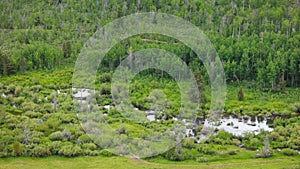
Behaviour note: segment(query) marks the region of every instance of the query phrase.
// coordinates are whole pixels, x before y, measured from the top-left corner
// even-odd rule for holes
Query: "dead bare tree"
[[[30,132],[28,126],[27,122],[26,124],[25,122],[23,129],[24,136],[23,143],[25,144],[29,144],[30,140]]]
[[[56,4],[56,6],[60,5],[62,2],[62,0],[57,0],[55,4]]]

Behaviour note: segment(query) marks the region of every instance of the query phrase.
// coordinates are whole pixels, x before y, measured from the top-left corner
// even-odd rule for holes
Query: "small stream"
[[[217,124],[211,124],[206,120],[202,120],[197,121],[196,125],[203,125],[203,128],[211,128],[215,130],[223,130],[236,136],[242,136],[246,133],[250,133],[259,134],[262,130],[266,131],[270,131],[269,132],[273,130],[273,128],[269,127],[267,118],[263,117],[253,116],[252,117],[248,116],[238,117],[229,116],[227,117],[222,117]],[[90,89],[80,89],[72,88],[72,90],[77,92],[73,92],[73,97],[79,101],[84,102],[86,98],[90,95]],[[190,128],[191,124],[187,122],[189,120],[187,119],[182,119],[182,120],[187,127],[186,132],[186,136],[189,137],[196,137],[195,133],[194,132],[194,128]],[[158,121],[161,119],[157,119],[155,114],[157,113],[153,110],[148,110],[144,111],[149,122],[154,121]],[[110,105],[104,105],[104,108],[108,110],[108,111],[111,110],[112,106]],[[178,119],[177,117],[173,117],[172,120],[177,121]],[[134,108],[134,110],[139,110],[138,108]]]
[[[215,129],[222,130],[237,136],[242,136],[246,133],[251,132],[249,133],[259,134],[262,130],[267,131],[273,131],[273,128],[269,127],[267,123],[268,123],[268,120],[265,118],[262,119],[256,116],[252,117],[246,116],[240,117],[242,118],[237,118],[230,116],[228,117],[224,117],[219,120],[219,125],[213,125],[209,124],[207,120],[204,123],[204,127],[211,127]]]
[[[90,95],[89,91],[90,93],[90,89],[84,89],[76,88],[72,88],[72,91],[74,91],[72,92],[77,91],[75,94],[73,92],[73,96],[75,98],[79,100],[80,99],[85,99]]]

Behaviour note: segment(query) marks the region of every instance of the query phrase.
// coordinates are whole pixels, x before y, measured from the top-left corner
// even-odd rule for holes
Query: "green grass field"
[[[267,169],[275,169],[279,168],[294,169],[300,169],[300,157],[287,157],[283,156],[265,159],[233,159],[224,161],[220,161],[204,163],[188,162],[189,161],[179,163],[173,162],[165,162],[159,163],[123,157],[106,157],[98,156],[96,157],[87,157],[65,158],[59,157],[37,158],[27,158],[23,157],[15,158],[8,158],[0,159],[0,169],[20,169],[18,168],[26,169],[33,169],[37,168],[41,169],[47,168],[51,169],[52,168],[66,168],[79,169],[83,168],[118,169],[182,169],[187,168],[191,169],[208,168],[242,168],[249,169],[247,168],[260,169],[258,168]]]

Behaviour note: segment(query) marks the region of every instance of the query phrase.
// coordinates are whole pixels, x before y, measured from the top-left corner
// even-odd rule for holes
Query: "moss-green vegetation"
[[[41,157],[55,155],[70,157],[82,155],[98,155],[102,153],[107,154],[101,148],[96,146],[83,131],[74,112],[74,104],[79,104],[71,99],[71,84],[72,68],[64,68],[58,70],[46,72],[29,72],[23,75],[10,76],[2,79],[0,91],[1,95],[1,133],[3,136],[0,141],[1,148],[0,157],[19,156],[26,156]],[[245,87],[243,88],[244,97],[243,101],[238,101],[238,89],[234,84],[228,86],[228,93],[227,102],[225,113],[232,114],[240,116],[245,114],[267,116],[272,116],[274,121],[270,125],[274,127],[274,131],[268,134],[270,149],[274,150],[286,148],[281,152],[285,155],[297,156],[294,150],[299,150],[299,121],[298,110],[292,107],[297,104],[297,96],[291,94],[299,90],[296,88],[287,88],[285,93],[263,93],[254,89]],[[169,119],[163,122],[152,122],[145,125],[133,123],[125,118],[114,109],[110,110],[106,119],[113,129],[121,134],[125,134],[131,137],[147,137],[154,129],[157,131],[164,131],[168,125],[172,124],[172,116],[178,116],[178,107],[180,100],[180,94],[177,88],[175,81],[153,77],[145,78],[137,76],[132,83],[132,87],[131,100],[133,104],[141,109],[149,109],[151,104],[151,99],[148,99],[151,90],[162,88],[167,95],[167,99],[171,102],[169,109],[166,114]],[[249,133],[243,137],[230,134],[220,130],[217,135],[212,136],[202,143],[195,143],[194,138],[188,138],[181,143],[183,147],[181,156],[176,155],[176,151],[172,149],[161,156],[167,159],[172,160],[213,161],[230,156],[240,156],[244,153],[248,153],[253,154],[248,158],[254,158],[257,153],[251,151],[256,150],[263,149],[264,146],[266,131],[256,135]],[[109,112],[101,106],[110,103],[110,93],[105,93],[102,98],[97,98],[100,109],[103,113]],[[104,85],[110,86],[109,74],[104,74],[96,77],[102,81]],[[209,102],[206,103],[200,107],[201,110],[199,116],[208,114]],[[207,100],[210,99],[209,87],[207,87],[205,93]],[[229,109],[238,110],[237,112],[233,111],[229,111]],[[285,105],[276,107],[276,104]],[[239,148],[242,144],[244,148]]]
[[[135,0],[131,1],[108,0],[92,1],[55,0],[40,1],[32,0],[30,1],[0,1],[0,136],[0,168],[151,168],[291,168],[299,168],[300,131],[300,73],[299,69],[300,53],[300,10],[298,1],[283,0],[279,1],[273,0],[234,0],[229,2],[222,0],[200,0],[192,1],[184,0],[164,1],[160,0],[146,1]],[[207,139],[199,143],[193,138],[186,138],[179,144],[163,154],[150,158],[145,161],[115,156],[95,144],[85,132],[76,115],[75,107],[82,103],[72,100],[72,78],[74,64],[85,41],[105,24],[117,18],[137,12],[150,12],[163,12],[181,17],[200,27],[210,39],[223,63],[227,84],[227,93],[226,104],[223,115],[240,118],[246,115],[250,117],[268,118],[268,125],[275,130],[269,132],[263,131],[259,134],[247,133],[243,136],[238,136],[222,131],[218,131]],[[96,99],[90,106],[83,106],[83,111],[96,111],[94,104],[100,107],[100,112],[107,116],[103,117],[116,133],[130,137],[146,138],[154,132],[163,132],[175,122],[171,118],[180,116],[181,96],[178,84],[166,73],[159,70],[149,69],[139,73],[130,84],[130,102],[140,110],[154,110],[158,112],[164,107],[163,113],[157,116],[161,121],[135,123],[127,119],[113,107],[111,89],[111,79],[116,68],[127,55],[140,50],[150,48],[164,49],[175,54],[183,60],[194,74],[201,96],[197,111],[197,120],[207,118],[211,101],[209,77],[205,68],[194,52],[181,42],[171,37],[155,34],[141,34],[124,40],[113,47],[104,58],[99,67],[95,83]],[[200,134],[201,126],[196,126],[195,135]],[[104,106],[111,104],[111,110],[107,110]],[[228,123],[229,127],[234,123]]]
[[[300,167],[299,158],[293,157],[288,157],[280,156],[274,157],[267,159],[258,159],[240,158],[236,158],[226,159],[214,162],[197,162],[193,161],[177,162],[173,162],[167,161],[163,159],[158,158],[149,162],[141,160],[127,158],[125,157],[105,157],[99,156],[97,157],[80,157],[70,158],[50,157],[37,159],[35,158],[23,158],[25,157],[12,158],[0,159],[0,168],[2,169],[21,168],[25,169],[38,168],[43,168],[47,169],[56,168],[70,168],[79,169],[83,168],[100,169],[113,169],[117,168],[128,169],[142,169],[140,168],[149,169],[183,169],[187,168],[191,169],[206,168],[212,168],[251,169],[263,168],[266,169],[280,169],[278,168],[296,169]]]

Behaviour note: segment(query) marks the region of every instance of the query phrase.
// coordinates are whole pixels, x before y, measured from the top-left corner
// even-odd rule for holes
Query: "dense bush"
[[[22,105],[23,111],[27,112],[28,111],[34,111],[38,110],[39,106],[40,105],[38,105],[33,102],[26,102],[22,103]]]
[[[213,145],[200,144],[199,146],[198,144],[198,149],[197,150],[201,153],[211,155],[213,155],[217,153],[217,149],[216,151]]]
[[[15,89],[14,94],[15,97],[18,97],[21,93],[23,89],[21,86],[17,86]]]
[[[81,145],[82,151],[82,152],[84,155],[93,156],[94,156],[98,155],[102,152],[98,150],[96,145],[93,143],[85,143]]]
[[[99,77],[100,82],[104,83],[111,82],[111,75],[108,73],[104,73],[100,75],[102,76]]]
[[[185,160],[185,156],[183,151],[179,149],[178,148],[177,146],[167,151],[164,155],[165,158],[172,161],[181,161]]]
[[[84,145],[83,143],[81,147],[84,149],[95,150],[97,149],[97,146],[93,143],[84,143]]]
[[[209,159],[205,157],[197,157],[196,160],[198,162],[209,162]]]
[[[15,54],[13,57],[15,57],[18,64],[18,70],[23,73],[28,70],[39,69],[51,69],[54,67],[59,65],[63,56],[63,53],[61,49],[55,46],[47,44],[42,42],[37,42],[39,43],[24,45],[24,49],[17,52]]]
[[[57,131],[53,133],[52,132],[49,136],[49,139],[53,141],[58,141],[63,139],[63,135],[61,131]]]
[[[288,148],[285,148],[284,150],[283,148],[281,152],[285,155],[288,156],[296,156],[298,154],[295,150]]]
[[[62,123],[76,123],[77,121],[77,119],[75,113],[71,113],[73,114],[61,114],[61,117]]]
[[[41,138],[45,137],[44,136],[44,133],[43,132],[35,131],[27,131],[29,136],[28,137],[28,138],[31,143],[35,143],[40,144],[41,142]]]
[[[36,157],[45,157],[50,155],[51,153],[49,149],[46,145],[35,145],[33,149],[32,148],[31,156]]]
[[[48,146],[52,155],[59,155],[59,152],[64,144],[62,143],[64,142],[58,141],[52,141],[54,142],[50,142]]]
[[[34,85],[30,87],[30,91],[35,92],[35,93],[39,92],[44,88],[40,85]]]
[[[13,100],[13,101],[16,107],[17,105],[19,107],[25,100],[25,98],[23,97],[15,97]]]
[[[83,149],[82,152],[83,155],[92,156],[96,156],[100,154],[100,152],[96,150],[93,151],[89,149]]]
[[[14,94],[16,86],[12,84],[11,83],[8,87],[7,85],[7,89],[9,93]]]
[[[61,120],[56,117],[52,117],[48,119],[46,123],[50,129],[51,128],[57,130],[60,124],[61,124]]]
[[[196,147],[195,140],[194,138],[187,138],[183,140],[183,147],[190,149],[195,148]]]
[[[299,103],[294,103],[291,107],[291,109],[293,112],[300,113],[300,103],[298,102]]]
[[[72,157],[81,155],[82,151],[82,150],[79,146],[67,145],[65,146],[64,146],[60,149],[58,153],[60,153],[58,154],[66,157]]]
[[[31,111],[27,111],[27,113],[26,111],[24,115],[29,117],[32,118],[38,118],[42,116],[42,114],[38,112]]]
[[[111,85],[107,84],[102,84],[100,87],[100,94],[103,95],[109,95],[111,92]]]
[[[216,136],[215,135],[216,139],[215,137],[214,141],[216,143],[224,145],[227,144],[232,144],[232,142],[233,134],[227,132],[223,130],[220,130]]]
[[[41,112],[46,113],[52,113],[54,110],[54,105],[51,103],[47,103],[43,104],[43,106],[41,110]]]
[[[45,157],[51,155],[51,153],[49,149],[46,145],[40,144],[24,144],[22,150],[22,155],[26,156],[39,157]]]
[[[22,149],[22,144],[16,141],[17,142],[14,142],[13,146],[14,154],[17,156],[21,155]]]
[[[109,157],[113,156],[113,152],[112,154],[111,152],[106,150],[102,150],[100,154],[104,156]]]
[[[254,138],[248,139],[244,138],[242,141],[242,142],[247,149],[255,150],[260,147],[262,146],[263,142],[258,139],[259,138]]]
[[[232,141],[232,145],[239,146],[241,143],[242,142],[238,139],[233,139]]]
[[[82,143],[88,143],[92,142],[91,138],[86,134],[84,134],[82,135],[78,138]]]

